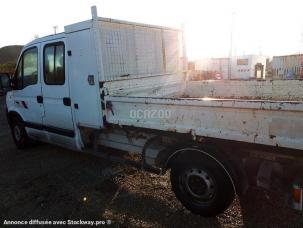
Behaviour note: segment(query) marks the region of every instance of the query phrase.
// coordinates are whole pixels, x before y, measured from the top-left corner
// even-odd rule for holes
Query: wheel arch
[[[10,111],[7,113],[7,117],[9,125],[11,126],[12,124],[14,119],[18,119],[22,121],[23,121],[23,119],[21,115],[19,115],[21,114],[13,110],[11,111]]]

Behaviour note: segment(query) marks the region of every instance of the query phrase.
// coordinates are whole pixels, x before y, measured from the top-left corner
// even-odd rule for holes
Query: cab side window
[[[20,90],[30,85],[33,85],[37,83],[38,79],[38,51],[36,47],[27,50],[23,52],[22,56],[18,64],[18,66],[15,74],[16,82],[16,89]]]
[[[65,53],[64,43],[62,42],[58,42],[60,43],[49,44],[44,47],[44,80],[46,84],[51,85],[63,85],[65,82],[65,56],[64,51]]]

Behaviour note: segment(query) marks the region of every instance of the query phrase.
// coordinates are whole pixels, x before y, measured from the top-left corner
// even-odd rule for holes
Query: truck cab
[[[91,138],[95,131],[101,131],[107,123],[106,115],[110,110],[110,101],[106,102],[105,95],[120,93],[134,96],[145,95],[150,92],[153,97],[156,90],[157,96],[183,91],[179,88],[183,80],[183,74],[180,67],[180,29],[149,25],[98,17],[96,9],[92,7],[92,19],[85,21],[65,26],[63,33],[37,39],[24,46],[18,61],[16,70],[12,80],[13,90],[7,94],[7,101],[9,122],[13,130],[14,140],[20,148],[25,146],[27,140],[21,140],[20,135],[26,135],[25,139],[31,139],[48,142],[76,150],[85,151],[86,137]]]
[[[69,77],[68,64],[66,64],[66,40],[64,34],[57,34],[33,41],[24,47],[18,60],[15,73],[12,78],[12,91],[8,93],[6,101],[9,108],[9,120],[10,124],[13,128],[13,133],[14,139],[18,147],[24,147],[27,143],[26,139],[31,138],[44,141],[66,146],[73,149],[77,148],[74,138],[75,134],[74,125],[72,114],[69,84]],[[26,135],[25,139],[21,135]]]

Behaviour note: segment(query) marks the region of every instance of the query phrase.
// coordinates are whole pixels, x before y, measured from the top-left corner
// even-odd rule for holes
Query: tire
[[[29,139],[25,129],[24,125],[20,119],[19,118],[15,118],[12,122],[11,127],[12,134],[14,142],[18,149],[23,149],[27,148],[30,144],[30,139]]]
[[[185,207],[193,213],[206,217],[213,217],[225,211],[233,201],[235,196],[235,189],[230,176],[225,168],[214,159],[201,153],[196,159],[188,160],[181,159],[174,162],[171,168],[171,181],[172,189],[176,197],[183,205]]]

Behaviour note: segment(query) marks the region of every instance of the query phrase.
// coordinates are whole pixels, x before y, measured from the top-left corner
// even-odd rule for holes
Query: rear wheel
[[[172,189],[176,196],[185,207],[192,212],[206,217],[215,216],[225,211],[230,205],[234,199],[235,195],[235,191],[232,180],[226,169],[214,159],[206,155],[200,154],[198,159],[188,160],[178,160],[173,163],[171,170],[171,177]]]
[[[11,125],[12,135],[15,143],[18,149],[24,149],[29,146],[30,143],[30,139],[29,139],[25,129],[24,125],[20,119],[16,118],[15,118],[12,123]]]

